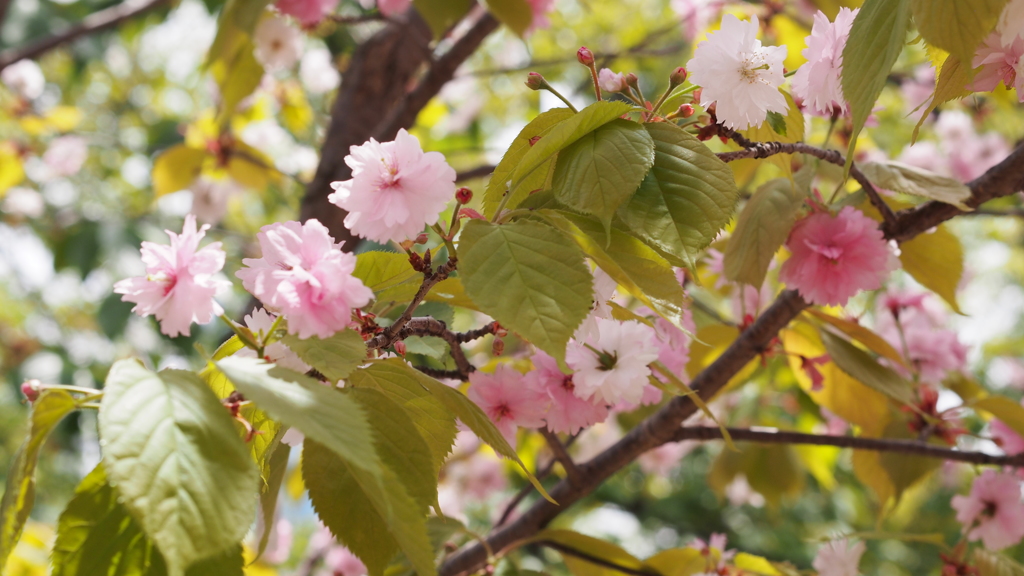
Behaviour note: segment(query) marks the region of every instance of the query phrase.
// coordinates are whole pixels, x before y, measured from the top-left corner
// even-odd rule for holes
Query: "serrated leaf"
[[[693,267],[700,254],[711,242],[731,218],[738,195],[732,172],[710,149],[694,137],[674,125],[666,123],[645,124],[655,143],[655,162],[633,197],[619,209],[618,215],[633,233],[653,247],[675,265]]]
[[[346,378],[356,368],[366,360],[366,345],[359,333],[354,330],[343,330],[323,340],[314,335],[304,340],[289,334],[282,339],[283,343],[304,361],[322,374],[330,381],[335,383]]]
[[[871,162],[857,165],[871,182],[877,186],[888,190],[922,197],[950,204],[964,211],[974,210],[964,202],[973,196],[971,190],[964,184],[954,179],[936,174],[920,168],[893,161]]]
[[[913,400],[913,388],[911,384],[891,369],[881,365],[867,353],[845,340],[824,330],[820,333],[822,342],[831,360],[845,372],[863,384],[904,404],[910,404]]]
[[[8,558],[19,540],[34,503],[35,491],[35,471],[40,450],[49,434],[66,415],[78,408],[79,402],[70,394],[62,390],[46,390],[34,401],[29,419],[29,428],[26,440],[14,456],[10,469],[5,479],[5,489],[0,505],[0,568],[5,566]]]
[[[788,134],[785,117],[781,114],[773,111],[768,111],[766,121],[770,127],[777,135],[785,137]]]
[[[985,549],[981,547],[976,547],[973,551],[971,557],[972,564],[978,571],[978,576],[1024,576],[1024,566],[1003,554]]]
[[[421,274],[412,268],[409,261],[409,256],[403,253],[376,251],[371,251],[357,255],[356,265],[352,275],[361,280],[365,285],[376,293],[411,281],[418,281],[423,278]]]
[[[963,62],[967,62],[972,60],[978,47],[984,39],[993,29],[1002,11],[1008,0],[910,0],[915,24],[922,37],[930,44],[946,50]]]
[[[962,276],[964,263],[963,248],[958,237],[944,225],[939,225],[933,229],[901,244],[899,256],[903,269],[922,285],[940,296],[957,314],[961,313],[957,301],[956,292]]]
[[[531,25],[533,21],[533,11],[529,3],[525,0],[486,0],[487,9],[492,13],[504,24],[519,36],[523,36],[526,31]]]
[[[965,66],[954,56],[950,55],[940,63],[936,63],[937,68],[935,89],[927,107],[913,130],[911,142],[916,142],[920,128],[938,105],[953,100],[963,98],[971,93],[966,87],[970,81],[971,68]]]
[[[256,551],[256,559],[260,557],[266,548],[273,530],[278,498],[280,494],[288,464],[292,446],[283,443],[278,440],[268,460],[266,484],[260,492],[259,499],[259,504],[262,521],[263,532],[260,536]],[[283,435],[283,431],[279,431],[279,435]]]
[[[103,448],[103,464],[111,483],[122,496],[125,506],[168,561],[169,576],[178,576],[195,562],[222,553],[245,536],[255,511],[254,493],[258,485],[258,475],[228,413],[203,381],[192,372],[168,369],[154,374],[134,360],[123,360],[114,364],[107,377],[99,417],[99,430]]]
[[[209,155],[203,150],[192,148],[184,144],[179,144],[169,148],[157,156],[154,161],[151,178],[153,183],[154,193],[158,197],[181,190],[189,188],[200,174],[204,163]]]
[[[970,406],[975,409],[984,411],[999,419],[1020,435],[1024,436],[1024,407],[1010,399],[1004,396],[998,395],[993,395],[973,401]]]
[[[620,206],[634,194],[654,162],[654,143],[648,131],[633,121],[617,119],[601,126],[580,138],[559,152],[555,168],[552,189],[557,200],[574,210],[598,217],[608,230],[612,218]]]
[[[459,270],[466,292],[482,311],[560,361],[564,361],[565,347],[572,334],[589,312],[592,300],[592,277],[583,260],[583,254],[571,239],[551,227],[538,223],[522,221],[499,225],[473,219],[464,226],[459,243]]]
[[[741,211],[735,228],[730,238],[724,254],[724,274],[732,281],[745,283],[758,288],[762,285],[770,265],[776,253],[786,240],[796,220],[797,213],[806,197],[795,190],[791,181],[787,179],[776,179],[767,182],[758,189]]]
[[[592,131],[630,111],[633,107],[629,104],[619,101],[600,101],[594,103],[556,125],[525,153],[512,175],[511,179],[513,189],[539,169],[550,159],[568,146]]]
[[[382,467],[374,447],[371,427],[363,410],[355,401],[331,387],[320,383],[308,377],[257,359],[232,356],[216,362],[217,366],[244,396],[277,420],[302,432],[305,436],[323,444],[357,467],[364,469],[372,476],[380,473]]]
[[[854,321],[830,315],[821,310],[814,308],[808,308],[805,312],[827,323],[864,345],[870,350],[896,364],[909,368],[901,354],[879,335],[868,328]]]
[[[435,39],[439,39],[453,26],[463,18],[474,4],[474,0],[413,0],[413,5],[428,24],[433,34]]]
[[[910,0],[865,0],[854,22],[843,52],[842,89],[845,98],[850,107],[853,124],[847,155],[848,161],[853,158],[857,139],[881,92],[891,69],[902,50],[910,20]]]
[[[168,572],[163,557],[122,504],[118,503],[118,494],[108,483],[101,463],[77,486],[74,496],[58,520],[57,535],[52,554],[53,576],[93,576],[111,574],[122,576],[166,576]],[[241,547],[237,545],[234,549],[195,564],[185,572],[185,576],[243,576],[243,560]]]
[[[506,203],[506,208],[515,208],[532,191],[532,187],[521,184],[515,188],[511,188],[511,179],[521,160],[531,148],[530,140],[537,137],[544,138],[557,124],[576,114],[567,108],[554,108],[538,115],[518,134],[495,168],[489,180],[483,196],[482,204],[484,217],[492,218],[506,193],[513,194]],[[547,171],[538,168],[537,173],[546,175]]]

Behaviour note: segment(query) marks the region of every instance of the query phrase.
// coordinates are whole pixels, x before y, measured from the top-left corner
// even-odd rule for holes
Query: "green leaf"
[[[356,267],[352,274],[361,280],[365,285],[376,293],[414,280],[418,284],[422,277],[421,273],[414,270],[410,264],[408,255],[403,253],[376,251],[371,251],[357,255]]]
[[[654,250],[633,236],[614,228],[606,235],[603,226],[593,218],[548,210],[536,213],[573,238],[584,252],[603,270],[628,292],[654,311],[671,322],[678,324],[682,314],[683,290],[670,264]]]
[[[430,388],[435,380],[411,368],[401,359],[389,359],[375,362],[354,372],[350,377],[346,385],[357,388],[369,388],[378,390],[403,408],[410,416],[414,425],[428,445],[434,465],[434,473],[436,477],[444,461],[450,452],[457,432],[454,413],[447,408]]]
[[[184,144],[179,144],[169,148],[158,155],[154,161],[151,178],[153,183],[154,192],[157,197],[185,189],[190,187],[201,172],[203,164],[209,155],[205,150],[190,147]]]
[[[34,503],[35,489],[35,471],[40,450],[49,434],[64,417],[78,407],[78,401],[67,392],[60,390],[45,390],[32,405],[27,439],[14,456],[11,466],[5,480],[5,489],[0,505],[0,568],[4,567],[10,554],[19,540]]]
[[[688,548],[676,548],[664,550],[644,560],[644,566],[654,570],[665,576],[692,576],[705,573],[707,566],[707,559],[699,549]]]
[[[950,204],[964,211],[971,211],[974,209],[964,203],[972,194],[970,189],[964,184],[952,178],[941,176],[920,168],[893,161],[871,162],[857,165],[861,171],[876,186],[893,191],[922,197]]]
[[[762,286],[769,267],[776,253],[786,240],[796,220],[797,213],[806,197],[796,191],[790,179],[774,179],[762,185],[746,204],[741,212],[724,254],[724,274],[732,281],[745,283],[758,288]]]
[[[1024,436],[1024,408],[1018,403],[1004,396],[998,395],[994,395],[979,399],[971,403],[971,407],[977,410],[982,410],[996,417],[1020,435]]]
[[[529,3],[524,0],[486,0],[486,4],[489,11],[503,23],[519,36],[523,36],[526,31],[533,22],[533,12]]]
[[[618,214],[633,233],[653,247],[675,265],[693,267],[702,250],[706,248],[731,218],[738,195],[731,169],[700,141],[674,125],[665,122],[645,125],[655,144],[655,160],[653,166],[632,198],[620,208]]]
[[[910,19],[910,0],[865,0],[854,22],[843,53],[842,89],[851,111],[853,126],[847,155],[848,161],[853,158],[857,139],[885,84],[888,75],[902,49]]]
[[[545,529],[523,543],[542,543],[561,552],[566,565],[574,576],[613,576],[627,573],[580,557],[582,555],[586,556],[634,571],[643,571],[647,566],[634,556],[615,544],[573,531],[560,529]]]
[[[77,487],[73,498],[58,520],[57,535],[52,554],[53,576],[92,576],[112,574],[127,576],[166,576],[168,572],[164,559],[122,504],[118,503],[118,494],[108,482],[101,463]],[[243,576],[243,560],[241,546],[236,546],[224,553],[194,564],[185,572],[186,576]]]
[[[549,226],[525,221],[497,225],[473,219],[464,226],[459,243],[459,270],[467,293],[482,311],[560,361],[564,362],[565,346],[577,327],[589,312],[592,300],[592,277],[584,262],[582,253],[572,240]]]
[[[894,491],[894,495],[898,498],[909,488],[925,478],[929,474],[940,467],[942,463],[940,459],[890,452],[878,452],[877,455],[879,462],[891,481]],[[919,435],[912,432],[907,425],[907,421],[903,418],[897,418],[888,423],[881,437],[902,440],[919,440]],[[929,443],[944,446],[941,440],[933,436],[928,439]]]
[[[892,370],[881,365],[867,353],[845,340],[824,330],[820,332],[822,342],[831,360],[844,372],[863,384],[904,404],[912,404],[913,396],[913,388],[911,384]]]
[[[432,31],[435,39],[440,39],[448,30],[462,19],[473,5],[475,0],[413,0],[413,5],[428,24]]]
[[[506,203],[505,208],[515,208],[533,189],[533,185],[521,185],[516,188],[511,188],[511,179],[521,160],[532,147],[530,140],[537,137],[543,138],[559,123],[576,114],[566,108],[554,108],[538,115],[518,134],[492,173],[484,193],[482,202],[483,214],[488,218],[493,217],[506,192],[513,195]],[[538,169],[536,173],[546,178],[548,170]],[[548,163],[553,164],[553,159],[549,158]]]
[[[978,570],[978,576],[1024,576],[1024,566],[1003,554],[987,550],[981,547],[978,547],[973,550],[971,558],[973,566]]]
[[[337,538],[364,562],[371,576],[379,576],[400,548],[421,576],[435,575],[433,554],[427,534],[421,503],[417,503],[408,495],[401,480],[390,468],[382,468],[380,481],[376,481],[364,470],[354,465],[326,447],[307,437],[303,447],[302,471],[311,501],[318,516]]]
[[[366,345],[359,333],[354,330],[343,330],[325,339],[313,336],[304,340],[290,334],[285,336],[282,341],[301,359],[321,373],[330,381],[335,383],[345,378],[356,368],[366,360]]]
[[[169,576],[180,576],[193,563],[225,551],[244,537],[254,514],[258,474],[228,412],[203,381],[191,372],[168,369],[154,374],[134,360],[122,360],[113,365],[106,380],[99,418],[99,429],[103,450],[103,463],[110,481],[120,494],[126,507],[167,560]]]
[[[786,117],[776,111],[768,111],[766,120],[768,124],[777,135],[785,137],[788,133],[786,123]]]
[[[552,187],[557,200],[577,211],[597,216],[608,230],[612,218],[620,206],[634,194],[654,162],[654,143],[648,131],[634,121],[616,119],[583,136],[559,152],[556,163]]]
[[[971,68],[962,64],[955,56],[949,55],[941,64],[937,63],[936,84],[934,92],[925,111],[921,116],[912,133],[911,143],[916,142],[920,128],[938,105],[953,100],[962,98],[972,93],[966,88],[970,81]]]
[[[320,383],[308,377],[254,358],[228,357],[215,363],[243,395],[277,420],[302,432],[305,436],[325,445],[347,461],[373,475],[380,474],[381,464],[373,445],[373,434],[365,412],[359,404],[347,395],[339,394],[337,389]]]
[[[957,303],[956,292],[963,273],[964,260],[963,248],[958,237],[944,225],[939,226],[900,245],[900,259],[903,269],[922,285],[939,295],[957,314],[962,313]]]
[[[266,480],[266,484],[260,492],[259,503],[262,520],[263,532],[260,537],[256,552],[257,560],[262,554],[266,548],[273,530],[277,503],[287,468],[292,447],[283,443],[279,439],[268,460],[268,474]],[[282,435],[285,431],[281,430],[278,435]]]
[[[750,554],[744,552],[740,552],[733,558],[733,565],[747,573],[757,574],[759,576],[778,576],[782,574],[766,558]]]
[[[918,30],[925,41],[950,53],[963,63],[972,60],[978,47],[984,39],[993,29],[1002,11],[1009,0],[911,0],[911,4],[914,20]]]
[[[568,146],[594,130],[632,110],[633,106],[624,102],[599,101],[594,103],[556,125],[531,147],[522,157],[511,178],[513,191],[528,177],[545,165],[548,160]]]

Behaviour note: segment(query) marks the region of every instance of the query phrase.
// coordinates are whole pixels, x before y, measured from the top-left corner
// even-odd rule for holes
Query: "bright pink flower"
[[[794,94],[803,100],[811,113],[821,116],[830,116],[834,113],[847,114],[848,105],[843,95],[841,77],[843,60],[842,54],[854,20],[859,9],[841,8],[834,22],[830,23],[827,16],[821,11],[815,13],[812,34],[806,38],[807,48],[801,53],[809,60],[797,70],[793,78],[792,85]]]
[[[122,280],[114,284],[114,292],[123,295],[122,300],[136,304],[132,311],[144,317],[153,314],[160,322],[162,332],[168,336],[189,335],[191,322],[205,324],[224,311],[214,299],[217,293],[230,288],[230,282],[213,278],[224,267],[225,255],[220,242],[214,242],[201,249],[197,247],[210,226],[205,225],[197,231],[195,216],[190,214],[186,217],[181,235],[166,230],[170,240],[169,246],[143,242],[141,248],[142,261],[146,266],[146,275]]]
[[[552,401],[545,416],[548,429],[557,433],[576,434],[582,429],[605,420],[608,415],[608,406],[600,402],[581,399],[574,392],[573,376],[564,374],[560,371],[556,360],[544,352],[539,351],[531,358],[535,369],[525,375],[524,384],[533,389],[544,391]]]
[[[284,14],[290,15],[296,18],[303,26],[308,27],[313,26],[320,22],[324,16],[333,12],[339,3],[339,0],[277,0],[276,7]]]
[[[851,546],[847,539],[840,539],[831,541],[821,546],[818,551],[812,565],[819,572],[819,576],[856,576],[860,575],[859,566],[860,560],[866,549],[865,542],[859,541]]]
[[[352,310],[365,306],[373,297],[372,291],[352,275],[356,261],[355,256],[341,251],[342,243],[335,244],[326,227],[313,218],[303,224],[293,221],[265,225],[257,235],[263,254],[263,258],[242,260],[246,267],[236,273],[246,289],[260,300],[268,309],[285,316],[288,322],[288,331],[304,339],[313,335],[326,338],[350,325]]]
[[[835,216],[825,212],[815,213],[796,223],[786,243],[793,255],[784,263],[780,271],[780,280],[797,291],[812,304],[827,305],[844,305],[849,298],[861,290],[878,289],[891,271],[899,267],[899,262],[878,228],[878,223],[848,205]]]
[[[470,387],[467,395],[486,413],[511,446],[515,446],[517,427],[538,428],[544,425],[544,419],[550,400],[546,393],[533,387],[519,372],[509,366],[503,364],[498,366],[493,374],[476,371],[470,374]]]
[[[1011,474],[1001,473],[988,469],[975,479],[969,496],[957,495],[952,498],[951,506],[958,511],[956,518],[963,526],[970,541],[981,540],[987,549],[998,550],[1017,544],[1024,536],[1024,505],[1021,501],[1021,490],[1019,480]]]
[[[548,28],[551,23],[547,16],[554,6],[554,0],[527,0],[532,12],[532,21],[526,32],[528,34],[540,29]]]
[[[613,319],[596,319],[596,333],[582,341],[571,340],[566,351],[566,363],[576,372],[573,379],[576,395],[585,399],[592,399],[614,405],[622,401],[635,404],[641,401],[651,371],[648,365],[658,358],[658,349],[654,342],[653,329],[636,321],[619,322]]]
[[[328,197],[331,202],[349,212],[343,223],[354,233],[378,242],[401,241],[415,238],[425,226],[436,223],[440,213],[455,196],[455,173],[440,152],[423,152],[417,139],[402,128],[393,142],[380,143],[373,139],[360,146],[352,146],[344,161],[352,168],[352,179],[330,183],[335,192]]]
[[[978,49],[972,62],[972,66],[976,68],[981,67],[968,88],[974,91],[993,91],[1001,81],[1008,88],[1015,88],[1021,101],[1024,102],[1024,77],[1018,76],[1017,71],[1024,53],[1024,39],[1020,36],[1015,36],[1010,44],[1002,44],[999,32],[992,32]]]

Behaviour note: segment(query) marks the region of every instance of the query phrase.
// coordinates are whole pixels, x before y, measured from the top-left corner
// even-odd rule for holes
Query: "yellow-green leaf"
[[[891,369],[881,365],[867,353],[849,342],[826,331],[821,331],[821,339],[830,358],[843,371],[860,382],[904,404],[910,404],[913,399],[913,388],[911,384]]]
[[[529,3],[525,0],[486,0],[486,4],[489,11],[503,23],[519,36],[523,36],[526,31],[533,22],[533,11]]]
[[[763,283],[769,267],[776,253],[786,240],[796,219],[797,212],[803,203],[805,196],[796,191],[791,181],[787,179],[774,179],[762,185],[746,204],[741,212],[724,254],[724,273],[728,279],[760,288]]]
[[[858,163],[861,172],[875,185],[891,191],[923,197],[953,205],[964,211],[970,211],[973,209],[964,203],[972,194],[971,190],[964,184],[954,179],[929,172],[929,171],[895,161]]]
[[[330,381],[334,383],[346,378],[355,368],[366,361],[367,353],[365,342],[356,330],[343,330],[323,340],[316,336],[312,336],[304,340],[290,334],[283,337],[283,342],[301,359],[321,373]]]
[[[204,162],[209,154],[204,150],[189,147],[184,144],[178,144],[166,150],[155,159],[152,174],[152,180],[156,196],[160,196],[188,188],[200,174]]]
[[[939,295],[956,313],[962,313],[957,303],[956,293],[963,271],[963,249],[959,239],[944,224],[939,226],[900,245],[900,260],[904,270],[925,287]]]
[[[1002,11],[1008,0],[910,0],[915,24],[922,37],[930,44],[946,50],[964,63],[972,60],[978,47],[984,39],[993,29]]]
[[[998,395],[992,395],[975,401],[970,405],[973,409],[985,411],[994,416],[1003,422],[1018,434],[1024,437],[1024,408],[1018,403],[1004,396]]]

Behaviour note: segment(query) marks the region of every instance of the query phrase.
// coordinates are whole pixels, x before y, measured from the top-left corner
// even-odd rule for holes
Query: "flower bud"
[[[414,244],[425,244],[428,240],[428,236],[425,232],[421,232],[416,238],[415,237]]]
[[[694,107],[691,104],[687,103],[680,106],[677,113],[680,117],[684,118],[688,118],[693,115],[695,111]]]
[[[396,341],[394,345],[395,352],[399,355],[404,357],[407,352],[407,347],[405,341]]]
[[[672,87],[677,86],[685,82],[688,74],[684,67],[678,67],[670,74],[670,80]]]
[[[580,63],[588,67],[594,65],[594,56],[592,52],[584,46],[579,48],[577,52],[577,58]]]
[[[495,338],[492,343],[492,355],[497,356],[501,356],[504,351],[504,342],[499,338]]]
[[[31,379],[22,383],[21,387],[21,391],[26,398],[30,403],[36,401],[40,394],[42,385],[40,381],[36,379]]]
[[[638,78],[635,74],[630,72],[625,75],[625,78],[627,85],[634,88],[638,88]]]
[[[540,74],[536,72],[530,72],[527,79],[526,83],[525,83],[527,87],[533,90],[539,90],[543,88],[546,83],[544,77]]]
[[[455,196],[457,201],[462,204],[468,204],[472,200],[473,196],[472,190],[466,187],[461,187],[456,191]]]

